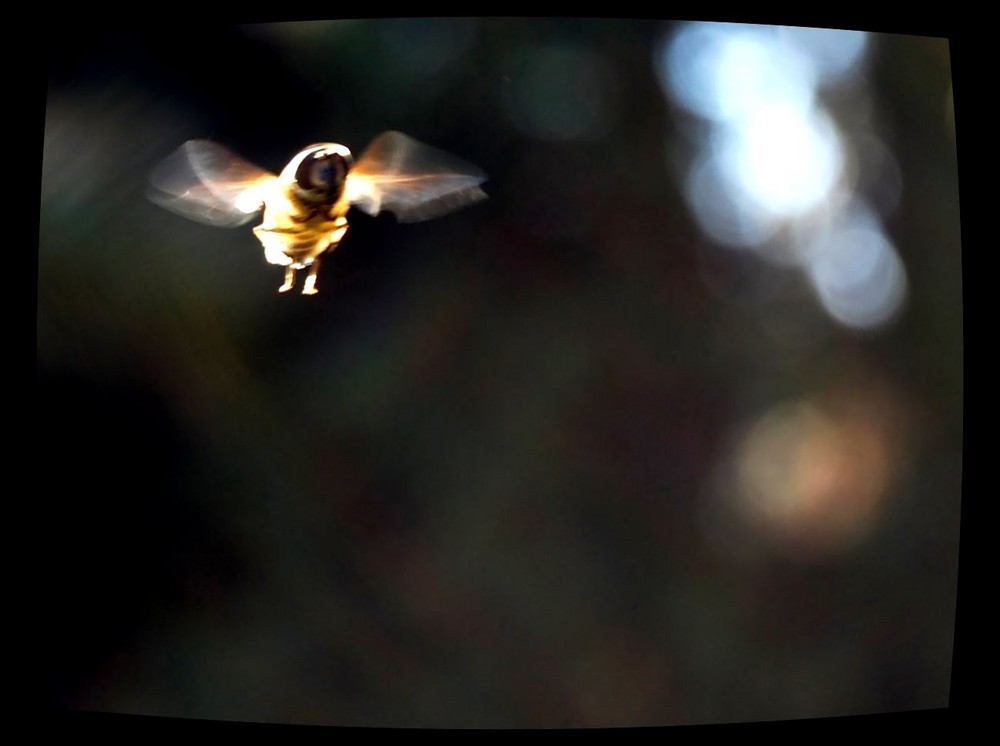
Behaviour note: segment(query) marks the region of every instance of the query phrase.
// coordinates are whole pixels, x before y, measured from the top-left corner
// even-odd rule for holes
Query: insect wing
[[[276,180],[275,175],[244,160],[219,144],[205,140],[190,140],[158,165],[151,174],[148,195],[152,201],[182,216],[215,226],[234,227],[250,221],[262,207],[268,191]]]
[[[362,154],[348,174],[346,186],[348,200],[368,214],[375,215],[384,210],[393,212],[401,222],[415,222],[439,216],[486,198],[479,185],[487,179],[485,173],[471,164],[401,133],[390,131],[379,135]]]

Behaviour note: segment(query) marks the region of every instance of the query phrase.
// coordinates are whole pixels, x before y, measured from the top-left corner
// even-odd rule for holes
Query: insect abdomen
[[[305,266],[325,252],[334,249],[347,231],[346,205],[336,204],[332,206],[307,205],[292,195],[288,195],[281,205],[267,206],[262,223],[253,230],[264,247],[266,260],[272,264]]]

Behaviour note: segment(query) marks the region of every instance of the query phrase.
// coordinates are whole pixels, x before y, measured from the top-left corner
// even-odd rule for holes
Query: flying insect
[[[391,211],[400,222],[416,222],[440,216],[487,198],[480,185],[488,178],[478,167],[394,130],[377,136],[355,161],[349,148],[337,143],[318,143],[303,149],[276,175],[241,158],[223,146],[208,140],[190,140],[159,164],[151,173],[149,196],[156,203],[187,218],[215,226],[230,227],[242,226],[263,212],[263,221],[252,230],[263,246],[266,262],[286,267],[279,293],[293,289],[297,270],[309,269],[301,292],[306,295],[317,294],[316,281],[322,257],[336,249],[348,230],[348,211],[352,205],[370,215]]]

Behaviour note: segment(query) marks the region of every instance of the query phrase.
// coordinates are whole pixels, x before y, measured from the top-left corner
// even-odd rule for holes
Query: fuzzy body
[[[348,229],[346,215],[349,205],[343,197],[331,204],[309,204],[298,197],[293,186],[283,188],[279,185],[275,185],[274,195],[267,201],[262,223],[252,229],[264,248],[265,258],[269,263],[299,269],[309,266],[321,255],[336,248]]]
[[[347,231],[347,213],[350,207],[344,187],[351,160],[350,150],[332,142],[308,147],[292,160],[272,184],[263,200],[265,206],[262,223],[253,229],[264,248],[266,259],[269,263],[299,269],[309,266],[324,253],[334,250]]]

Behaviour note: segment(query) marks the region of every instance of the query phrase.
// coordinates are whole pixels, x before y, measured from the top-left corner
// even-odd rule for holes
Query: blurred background
[[[51,465],[38,470],[45,515],[47,677],[50,701],[61,707],[193,718],[363,726],[512,727],[659,725],[801,718],[946,707],[955,617],[962,451],[962,298],[957,169],[948,44],[944,39],[788,27],[571,19],[380,19],[67,36],[51,46],[42,182],[37,315],[37,393]],[[386,129],[398,129],[484,168],[490,200],[434,221],[410,225],[354,212],[342,246],[323,263],[316,297],[276,293],[283,271],[267,263],[249,225],[229,231],[186,221],[145,199],[149,171],[188,138],[211,138],[275,173],[307,143],[336,140],[357,151]]]

